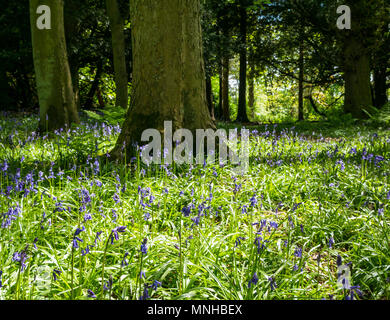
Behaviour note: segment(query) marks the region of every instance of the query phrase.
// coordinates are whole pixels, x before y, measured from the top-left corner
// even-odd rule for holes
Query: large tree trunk
[[[221,82],[222,86],[221,91],[221,111],[223,115],[223,117],[222,117],[224,121],[230,121],[230,115],[229,94],[229,58],[225,56],[222,60],[222,78]]]
[[[360,39],[359,39],[352,35],[347,37],[346,36],[344,51],[344,69],[345,91],[345,98],[344,111],[347,113],[351,113],[354,117],[359,119],[367,117],[366,113],[363,110],[373,105],[370,80],[370,64],[369,57],[365,48]]]
[[[236,122],[249,122],[247,115],[246,104],[246,91],[247,69],[247,48],[246,44],[247,28],[247,16],[246,7],[241,0],[240,11],[240,38],[241,42],[240,55],[240,68],[239,91],[238,112]]]
[[[133,89],[131,103],[128,113],[116,146],[110,154],[115,160],[123,156],[122,147],[126,144],[126,153],[131,156],[134,152],[134,144],[141,145],[141,136],[143,131],[150,128],[158,129],[163,133],[164,121],[172,121],[174,130],[183,127],[190,130],[210,128],[214,128],[207,106],[206,98],[205,77],[200,21],[200,6],[199,1],[189,0],[174,0],[168,1],[146,0],[132,0],[131,5],[133,62]]]
[[[126,65],[125,50],[124,23],[118,4],[118,0],[106,0],[107,11],[110,22],[112,38],[113,56],[115,77],[116,91],[116,106],[119,106],[127,110],[128,104],[128,77]]]
[[[64,29],[64,9],[62,0],[30,0],[30,10],[34,64],[36,76],[36,81],[40,107],[40,122],[39,126],[41,131],[58,129],[73,123],[78,123],[79,119],[76,107],[67,53]],[[40,30],[37,26],[37,18],[40,16],[36,13],[39,5],[48,5],[51,10],[51,29]]]

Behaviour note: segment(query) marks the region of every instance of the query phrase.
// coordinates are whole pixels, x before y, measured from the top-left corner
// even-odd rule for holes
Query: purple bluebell
[[[241,241],[246,239],[243,237],[238,237],[235,242],[235,247],[239,247],[237,246],[241,245]]]
[[[342,259],[340,255],[338,255],[337,258],[336,262],[338,267],[340,267],[342,264]]]
[[[141,251],[140,249],[141,253],[142,253],[146,255],[147,253],[147,239],[145,238],[142,243],[141,246]]]
[[[140,300],[146,300],[150,298],[149,293],[148,287],[145,285],[144,289],[143,294],[139,299]]]
[[[75,248],[75,249],[79,248],[79,246],[78,242],[82,242],[84,241],[77,236],[80,235],[81,232],[85,231],[85,226],[81,227],[83,228],[77,228],[74,234],[73,239],[73,248]]]
[[[103,289],[106,291],[110,291],[112,289],[113,281],[112,276],[110,276],[109,281],[108,279],[104,285],[103,284]]]
[[[88,298],[96,298],[96,296],[94,292],[92,290],[88,289],[87,291],[88,295]]]
[[[121,227],[117,227],[112,230],[111,235],[111,244],[115,243],[114,242],[114,240],[119,240],[119,233],[121,233],[125,232],[126,228],[126,226],[119,226]]]
[[[127,251],[124,255],[123,260],[122,258],[121,266],[123,267],[128,265],[128,260],[127,262],[126,258],[129,254]]]
[[[256,194],[254,194],[250,200],[251,206],[254,207],[257,205],[258,201],[256,197]]]
[[[270,281],[271,291],[274,291],[277,287],[277,285],[275,281],[272,277],[269,277],[268,279],[269,283]]]
[[[301,258],[302,256],[302,248],[298,247],[295,249],[294,256],[296,256],[297,258]]]
[[[155,280],[151,286],[149,287],[152,289],[156,291],[158,287],[161,287],[162,283],[156,280]]]
[[[332,248],[334,243],[335,243],[333,237],[330,237],[328,246],[330,247],[328,248]]]
[[[53,281],[57,281],[59,276],[61,275],[62,271],[55,269],[54,268],[52,275],[53,273]]]
[[[249,282],[248,284],[248,288],[252,288],[251,287],[252,284],[256,285],[258,283],[259,279],[257,273],[255,272],[252,278]]]

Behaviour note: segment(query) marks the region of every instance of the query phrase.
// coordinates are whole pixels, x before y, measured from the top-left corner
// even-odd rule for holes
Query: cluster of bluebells
[[[148,290],[153,290],[157,291],[157,288],[160,287],[161,287],[162,283],[156,280],[150,285],[146,284],[144,284],[144,288],[142,296],[140,296],[139,300],[146,300],[150,298],[150,291]]]
[[[13,221],[14,221],[20,216],[21,212],[21,208],[17,205],[17,206],[10,207],[7,212],[3,213],[0,215],[1,221],[1,228],[7,228],[11,226]]]

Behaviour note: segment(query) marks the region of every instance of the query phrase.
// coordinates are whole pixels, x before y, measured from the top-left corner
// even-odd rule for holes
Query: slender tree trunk
[[[218,101],[219,101],[218,105],[218,109],[216,109],[216,115],[217,119],[222,120],[223,120],[223,116],[222,99],[222,65],[220,62],[219,71],[219,90],[218,95],[219,93],[219,97]]]
[[[345,91],[345,98],[344,111],[347,113],[351,113],[354,117],[359,119],[368,117],[363,110],[373,105],[370,80],[370,64],[369,57],[365,48],[360,39],[358,39],[354,36],[349,36],[345,38],[344,57],[344,69]]]
[[[100,61],[96,69],[96,73],[90,89],[87,95],[87,98],[84,106],[87,110],[92,108],[93,104],[93,100],[98,89],[102,73],[102,64]]]
[[[226,121],[230,121],[230,115],[229,94],[229,58],[225,57],[222,60],[222,85],[221,106],[221,110],[223,114],[223,120]]]
[[[111,28],[112,40],[113,56],[115,77],[116,91],[116,106],[119,106],[127,110],[128,104],[128,77],[126,65],[125,50],[124,23],[118,4],[118,0],[106,0],[106,6]]]
[[[303,31],[301,28],[300,34],[299,55],[299,87],[298,108],[298,120],[303,122],[304,118],[304,88],[303,84],[304,80],[304,46],[303,35]]]
[[[240,56],[240,70],[239,91],[238,112],[236,122],[249,122],[247,115],[246,104],[246,96],[247,64],[247,47],[246,43],[247,29],[247,16],[246,7],[241,3],[244,1],[241,1],[240,10],[240,37],[241,41]]]
[[[124,154],[123,146],[126,145],[126,154],[130,155],[134,154],[134,144],[142,145],[141,136],[145,129],[154,128],[163,132],[164,126],[164,121],[172,121],[174,130],[183,127],[190,130],[210,128],[214,128],[207,106],[206,97],[205,74],[202,45],[200,22],[200,1],[186,0],[158,1],[154,0],[132,0],[131,5],[133,62],[133,89],[131,103],[120,135],[115,148],[111,153],[113,159],[121,158]]]
[[[215,121],[215,114],[214,101],[213,97],[212,86],[211,77],[208,75],[206,75],[206,93],[207,103],[210,114],[212,120]]]
[[[64,28],[64,8],[62,0],[49,0],[45,1],[37,0],[30,0],[30,14],[34,63],[40,108],[40,122],[39,126],[41,131],[58,129],[73,123],[78,123],[79,119],[76,106],[68,60]],[[39,16],[37,13],[37,7],[44,4],[51,8],[51,29],[40,30],[37,26],[37,20]]]
[[[254,122],[255,114],[255,101],[254,92],[255,88],[254,77],[253,69],[251,67],[251,71],[249,72],[248,83],[248,106],[251,113],[252,122],[253,120]]]
[[[374,96],[375,94],[374,104],[376,108],[380,108],[384,106],[388,101],[387,90],[387,86],[386,75],[387,67],[385,64],[374,69]]]

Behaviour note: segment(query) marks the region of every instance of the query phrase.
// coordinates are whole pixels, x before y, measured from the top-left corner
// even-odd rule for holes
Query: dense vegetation
[[[130,165],[110,162],[105,153],[115,142],[120,127],[86,120],[81,126],[68,131],[57,131],[54,136],[40,135],[34,131],[37,125],[37,117],[13,118],[4,114],[0,121],[0,188],[1,192],[0,267],[2,273],[0,295],[1,299],[84,299],[93,297],[110,299],[270,299],[343,299],[353,294],[365,299],[388,299],[390,294],[389,271],[390,262],[389,235],[390,182],[389,177],[390,135],[387,129],[364,125],[348,125],[340,129],[340,125],[324,124],[321,130],[306,122],[296,126],[257,126],[251,128],[251,154],[250,171],[244,175],[234,175],[229,165],[221,167],[217,164],[190,167],[160,166],[144,167],[138,157],[127,161]],[[337,265],[342,262],[351,264],[353,292],[337,288]]]
[[[236,0],[51,0],[1,1],[0,98],[0,299],[167,299],[390,299],[390,103],[390,7],[387,0]],[[190,135],[199,130],[250,128],[248,171],[237,173],[232,163],[206,162],[202,165],[178,164],[145,164],[141,156],[146,143],[142,136],[147,129],[169,136],[164,127],[168,120],[174,132],[183,128]],[[164,150],[173,144],[185,145],[183,136],[163,141]],[[246,144],[241,130],[239,144]]]

